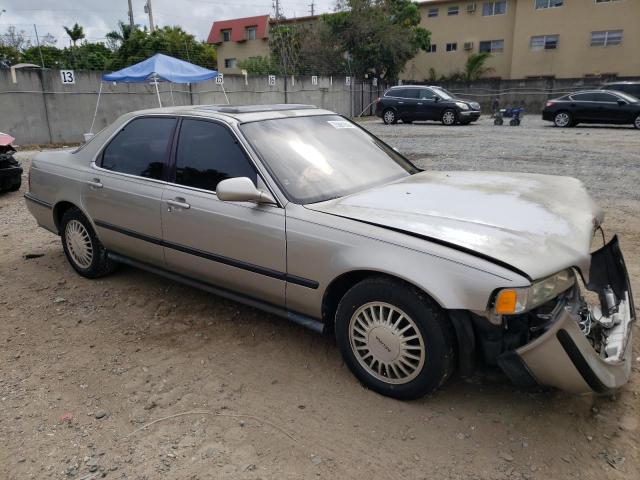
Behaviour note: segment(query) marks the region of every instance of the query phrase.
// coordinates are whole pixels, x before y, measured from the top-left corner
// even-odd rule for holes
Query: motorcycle
[[[15,140],[15,138],[7,134],[0,132],[0,192],[11,192],[18,191],[21,186],[22,176],[23,170],[19,163],[14,157],[16,151],[12,144]]]

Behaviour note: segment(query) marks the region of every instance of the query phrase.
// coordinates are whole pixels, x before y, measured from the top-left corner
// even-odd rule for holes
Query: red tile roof
[[[256,39],[263,39],[267,38],[267,26],[269,19],[269,15],[262,15],[260,16],[248,17],[214,22],[206,43],[222,43],[221,30],[231,30],[231,41],[238,42],[245,40],[245,28],[254,26],[257,28],[256,35]]]

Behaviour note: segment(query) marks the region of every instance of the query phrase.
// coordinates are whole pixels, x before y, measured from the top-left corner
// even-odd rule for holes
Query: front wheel
[[[496,117],[494,120],[494,125],[499,126],[503,125],[504,121],[501,117]]]
[[[454,366],[453,332],[442,309],[419,289],[399,281],[383,277],[374,277],[358,283],[348,291],[338,305],[335,322],[336,338],[345,362],[356,377],[367,387],[383,395],[399,399],[411,399],[418,398],[439,388],[451,376]]]
[[[455,111],[451,109],[447,109],[442,113],[441,120],[442,124],[449,126],[454,125],[457,119],[456,120],[456,115]]]
[[[383,119],[384,123],[388,125],[397,123],[397,117],[395,112],[393,109],[389,108],[383,112]]]
[[[97,278],[112,272],[115,268],[116,264],[108,258],[106,250],[96,235],[91,224],[78,208],[71,208],[63,214],[61,222],[61,236],[64,252],[68,261],[75,270],[81,275],[88,278]]]
[[[510,126],[519,126],[520,124],[520,120],[515,118],[513,119],[511,119],[509,123]]]
[[[560,111],[555,114],[554,119],[554,123],[556,127],[564,128],[572,126],[572,117],[570,113],[565,111]]]
[[[640,114],[637,116],[636,117],[634,122],[634,126],[635,128],[640,130]]]

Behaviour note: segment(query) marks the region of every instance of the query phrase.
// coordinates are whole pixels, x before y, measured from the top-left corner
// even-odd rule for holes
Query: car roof
[[[603,84],[603,86],[618,85],[640,85],[640,81],[613,81],[611,82],[607,82]]]
[[[168,107],[148,109],[130,112],[128,116],[157,115],[184,115],[205,117],[212,118],[221,118],[234,119],[241,123],[245,122],[271,119],[292,117],[337,114],[334,112],[318,108],[314,105],[298,104],[268,104],[266,105],[201,105]]]

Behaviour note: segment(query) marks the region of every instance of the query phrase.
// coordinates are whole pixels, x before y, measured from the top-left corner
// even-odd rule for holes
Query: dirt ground
[[[640,479],[639,376],[637,359],[631,381],[615,396],[576,396],[556,391],[520,393],[498,372],[484,372],[468,382],[455,378],[434,395],[414,402],[398,402],[363,389],[347,370],[332,339],[325,338],[273,316],[131,268],[122,268],[107,278],[91,282],[75,274],[65,260],[59,238],[37,227],[24,204],[22,192],[0,195],[0,478],[113,479],[290,479],[310,478],[361,479]],[[522,128],[494,127],[486,120],[468,127],[444,127],[434,124],[385,126],[369,120],[363,124],[426,168],[522,170],[579,176],[607,211],[606,232],[619,232],[636,293],[640,291],[640,132],[627,128],[578,128],[559,131],[527,117]],[[26,169],[34,152],[19,153]]]

